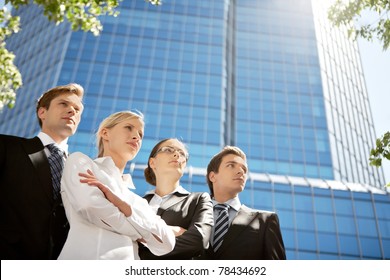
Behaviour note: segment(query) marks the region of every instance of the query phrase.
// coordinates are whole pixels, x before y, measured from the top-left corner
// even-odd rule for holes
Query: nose
[[[73,116],[76,112],[76,109],[72,106],[70,106],[68,112],[69,113],[73,114]]]
[[[132,137],[133,139],[138,141],[141,140],[141,136],[137,133],[135,133],[135,135],[134,133]]]

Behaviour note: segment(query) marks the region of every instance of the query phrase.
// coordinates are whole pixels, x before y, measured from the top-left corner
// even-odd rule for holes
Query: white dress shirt
[[[67,142],[68,138],[67,138],[62,142],[58,144],[47,134],[41,131],[42,132],[39,132],[37,136],[41,141],[43,144],[45,153],[47,157],[50,156],[50,152],[48,148],[46,146],[50,144],[56,144],[61,150],[65,152],[66,155],[68,155],[68,146]]]
[[[155,189],[147,192],[146,193],[145,195],[152,194],[154,195],[150,201],[149,200],[149,205],[153,210],[156,214],[161,205],[167,200],[175,193],[177,192],[183,194],[190,194],[190,192],[186,190],[181,186],[179,185],[175,190],[168,194],[162,197],[157,194],[156,195]]]
[[[58,259],[139,259],[137,239],[143,238],[146,242],[146,246],[156,255],[162,255],[170,252],[175,247],[175,237],[173,233],[163,220],[152,211],[146,200],[135,194],[129,189],[135,189],[130,174],[122,175],[114,163],[111,157],[104,157],[93,160],[79,151],[70,155],[66,162],[61,182],[61,193],[68,220],[70,224],[70,230],[66,242]],[[128,218],[115,206],[105,198],[103,193],[96,187],[81,183],[79,173],[86,173],[89,168],[96,178],[114,193],[131,206],[133,214]],[[158,241],[153,234],[159,237],[163,242]]]

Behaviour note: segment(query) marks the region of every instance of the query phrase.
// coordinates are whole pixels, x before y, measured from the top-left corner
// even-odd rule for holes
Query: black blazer
[[[141,259],[191,259],[199,256],[203,254],[205,249],[207,248],[213,224],[213,210],[210,196],[206,193],[198,193],[200,192],[187,194],[175,193],[159,207],[157,214],[169,225],[174,226],[179,226],[188,230],[180,236],[176,238],[176,243],[172,252],[162,256],[155,256],[144,246],[140,243],[139,250],[139,255]],[[145,197],[149,202],[152,198],[153,194],[145,195]]]
[[[1,191],[0,214],[0,249],[1,259],[56,259],[60,252],[65,241],[69,228],[61,198],[54,202],[50,168],[42,143],[38,137],[30,139],[5,135],[0,135],[0,187]]]
[[[277,214],[272,212],[255,210],[242,205],[236,216],[232,222],[221,246],[215,253],[211,245],[205,254],[204,259],[208,259],[221,260],[225,259],[244,260],[271,260],[275,259],[282,260],[286,259],[285,250],[280,228]]]

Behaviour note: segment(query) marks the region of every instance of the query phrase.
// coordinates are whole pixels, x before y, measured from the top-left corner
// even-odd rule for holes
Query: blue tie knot
[[[51,154],[58,154],[62,156],[65,154],[64,151],[59,148],[56,144],[52,143],[53,144],[50,144],[46,146],[49,150]]]
[[[225,204],[217,204],[213,207],[218,211],[220,212],[223,211],[228,211],[229,207],[229,205]]]

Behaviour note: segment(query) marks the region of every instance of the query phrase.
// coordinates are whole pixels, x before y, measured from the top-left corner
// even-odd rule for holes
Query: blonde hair
[[[144,118],[142,113],[137,111],[138,112],[128,111],[121,111],[113,114],[104,119],[100,124],[100,125],[96,134],[96,140],[98,147],[98,157],[102,157],[104,153],[104,149],[103,140],[101,136],[101,133],[103,129],[109,129],[115,126],[119,123],[126,120],[134,119],[138,119],[144,126]]]

